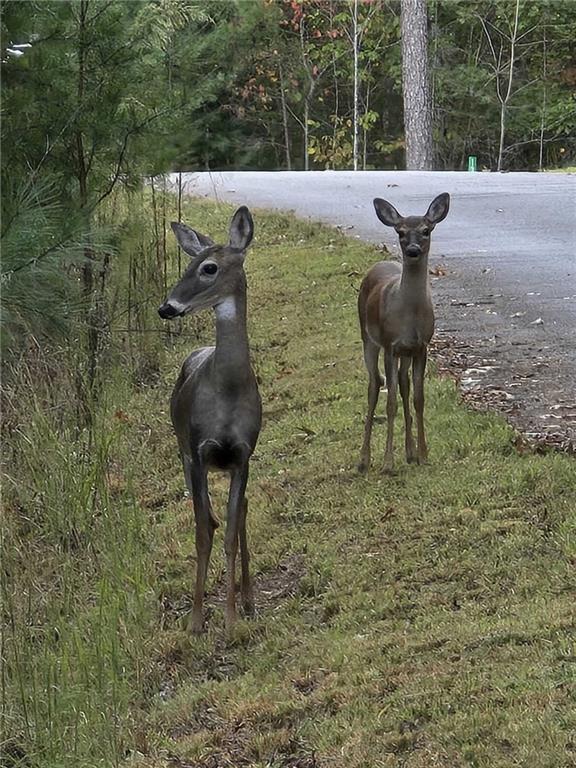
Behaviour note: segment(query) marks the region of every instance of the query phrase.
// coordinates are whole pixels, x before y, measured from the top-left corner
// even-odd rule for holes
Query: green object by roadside
[[[469,156],[468,159],[468,172],[476,172],[477,168],[477,160],[476,156]]]

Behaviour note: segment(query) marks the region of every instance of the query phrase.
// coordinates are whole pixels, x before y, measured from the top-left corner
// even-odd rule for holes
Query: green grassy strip
[[[177,619],[190,605],[193,541],[187,502],[169,502],[163,513],[162,590],[168,607],[157,658],[164,665],[163,696],[157,693],[147,724],[152,764],[168,754],[180,765],[286,766],[290,765],[363,766],[529,766],[536,768],[568,765],[574,754],[574,713],[569,690],[573,680],[575,463],[564,455],[518,456],[511,431],[499,417],[469,412],[463,407],[452,382],[428,377],[427,417],[431,454],[429,467],[408,466],[402,461],[400,427],[397,438],[399,471],[395,478],[383,476],[377,466],[383,455],[383,428],[375,430],[374,468],[365,479],[355,474],[367,392],[354,302],[362,273],[381,256],[376,249],[323,228],[276,215],[256,214],[257,240],[248,257],[251,338],[265,406],[265,427],[252,465],[249,526],[260,612],[256,621],[241,623],[234,644],[224,643],[221,611],[222,533],[215,540],[208,635],[200,641],[181,632]],[[192,203],[185,216],[214,233],[223,232],[230,209],[220,208],[212,224],[211,207]],[[172,443],[157,440],[167,469],[159,485],[170,475],[170,496],[183,486]],[[224,487],[217,481],[216,506],[223,510]],[[183,345],[166,380],[172,381],[185,349]]]

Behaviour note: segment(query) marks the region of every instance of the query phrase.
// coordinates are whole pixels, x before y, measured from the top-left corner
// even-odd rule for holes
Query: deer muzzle
[[[415,258],[421,256],[422,250],[420,246],[416,244],[411,244],[406,247],[405,253],[408,257]]]
[[[174,318],[183,314],[181,307],[173,305],[169,302],[165,302],[158,310],[159,315],[163,319],[170,319]]]

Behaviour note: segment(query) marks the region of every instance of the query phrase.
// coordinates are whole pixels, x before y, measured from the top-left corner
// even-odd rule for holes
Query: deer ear
[[[180,222],[171,222],[171,227],[176,237],[181,248],[190,256],[196,256],[207,248],[214,244],[210,238],[198,232],[186,225]]]
[[[245,251],[251,243],[253,237],[254,227],[253,220],[249,210],[246,206],[241,206],[235,213],[230,223],[229,236],[229,243],[230,247],[236,250]]]
[[[373,202],[377,217],[385,226],[395,227],[402,218],[394,206],[387,201],[380,198],[375,198]]]
[[[434,224],[436,224],[443,220],[447,215],[449,211],[450,201],[450,195],[447,193],[442,193],[435,198],[430,205],[426,214],[426,218]]]

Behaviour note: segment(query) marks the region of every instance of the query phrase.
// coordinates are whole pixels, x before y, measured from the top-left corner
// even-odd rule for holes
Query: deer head
[[[379,198],[374,199],[374,205],[377,216],[383,224],[394,228],[398,235],[405,265],[416,263],[428,256],[430,244],[430,236],[436,224],[443,220],[448,214],[450,202],[450,197],[448,193],[442,193],[433,200],[424,216],[416,216],[402,217],[393,205],[387,201]]]
[[[243,265],[246,251],[252,240],[254,228],[252,217],[247,207],[243,206],[237,210],[232,218],[229,229],[229,242],[225,245],[217,245],[208,237],[182,223],[172,222],[171,226],[181,247],[192,259],[182,277],[172,290],[158,311],[162,319],[170,319],[219,305],[235,294],[240,280],[245,284]]]

